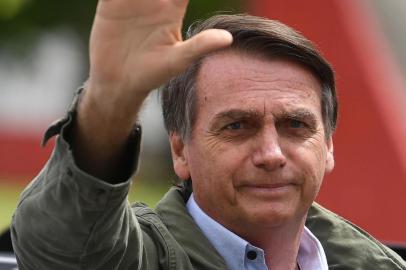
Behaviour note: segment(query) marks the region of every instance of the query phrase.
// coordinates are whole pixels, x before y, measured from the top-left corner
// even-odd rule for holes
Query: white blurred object
[[[0,50],[0,133],[9,133],[17,136],[41,135],[52,122],[63,116],[71,102],[75,90],[80,86],[82,74],[84,70],[83,49],[76,35],[67,29],[58,32],[44,33],[28,53],[26,58],[17,57]],[[153,91],[144,105],[140,118],[143,128],[143,141],[144,149],[148,152],[160,153],[165,147],[166,137],[159,104],[157,91]]]
[[[45,33],[41,36],[36,44],[33,44],[32,50],[28,53],[25,59],[20,59],[0,50],[0,130],[15,133],[27,132],[36,134],[42,133],[47,126],[54,120],[63,115],[75,90],[78,86],[83,64],[82,57],[78,39],[72,32],[66,31]]]
[[[146,151],[151,152],[158,153],[165,149],[168,142],[166,132],[164,127],[158,91],[156,90],[151,92],[143,106],[143,107],[140,113],[140,120],[143,130],[143,145]]]

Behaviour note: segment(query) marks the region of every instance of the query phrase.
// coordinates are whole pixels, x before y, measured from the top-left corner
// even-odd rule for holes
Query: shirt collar
[[[301,238],[298,255],[298,261],[301,270],[313,269],[328,270],[327,259],[323,248],[320,242],[305,225]]]
[[[252,245],[248,242],[224,227],[206,214],[197,204],[192,193],[188,201],[186,206],[189,213],[211,243],[218,252],[224,259],[229,269],[237,270],[244,269],[268,269],[266,265],[264,251],[261,249]],[[301,270],[328,270],[327,260],[323,248],[317,238],[305,227],[301,239],[298,256],[298,261]],[[254,254],[256,256],[249,256],[248,253]],[[251,268],[246,265],[255,266]]]

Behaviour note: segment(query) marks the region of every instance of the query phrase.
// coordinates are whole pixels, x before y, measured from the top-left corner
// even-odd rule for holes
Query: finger
[[[233,39],[232,35],[228,31],[220,29],[210,29],[204,31],[181,43],[177,48],[175,52],[175,59],[179,59],[178,67],[184,68],[198,58],[208,53],[230,46],[232,43]]]

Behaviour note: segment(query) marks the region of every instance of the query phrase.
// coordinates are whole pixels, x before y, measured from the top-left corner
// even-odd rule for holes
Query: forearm
[[[139,109],[147,94],[139,94],[132,98],[131,106],[126,107],[124,102],[115,97],[117,91],[111,91],[112,93],[107,96],[108,92],[93,88],[87,87],[82,95],[78,103],[76,116],[71,128],[68,132],[68,139],[72,142],[73,154],[78,166],[89,174],[111,183],[118,183],[128,178],[127,172],[122,169],[128,167],[128,162],[132,160],[133,152],[131,148],[131,137],[134,136],[134,128]]]

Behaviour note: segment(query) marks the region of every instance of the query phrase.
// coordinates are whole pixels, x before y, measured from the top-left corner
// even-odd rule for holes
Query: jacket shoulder
[[[406,270],[406,263],[401,257],[360,228],[343,218],[316,203],[315,202],[309,210],[308,216],[306,221],[306,225],[319,240],[325,251],[330,269],[392,269]]]

